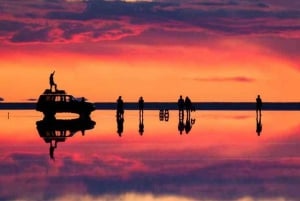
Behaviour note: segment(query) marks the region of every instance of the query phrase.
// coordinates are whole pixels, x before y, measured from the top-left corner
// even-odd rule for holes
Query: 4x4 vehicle
[[[80,100],[75,99],[72,95],[68,95],[64,90],[58,90],[54,92],[53,92],[48,89],[39,97],[36,107],[36,110],[42,112],[43,112],[44,116],[47,117],[54,117],[55,114],[64,112],[67,113],[76,113],[80,115],[80,117],[87,117],[89,116],[91,112],[95,110],[95,105],[89,102],[86,102],[84,98]]]

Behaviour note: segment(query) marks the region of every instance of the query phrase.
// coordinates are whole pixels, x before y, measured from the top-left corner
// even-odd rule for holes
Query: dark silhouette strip
[[[192,102],[196,110],[256,110],[256,102]],[[296,111],[300,110],[300,102],[264,102],[261,110],[268,111],[274,110],[285,111],[283,110],[290,111]],[[0,102],[0,110],[35,110],[36,106],[36,103],[30,103],[8,102]],[[170,110],[178,110],[178,106],[177,102],[144,102],[144,110],[159,110],[162,108]],[[97,110],[116,110],[116,102],[96,102],[95,105]],[[138,104],[135,102],[125,102],[124,105],[124,110],[138,110]]]

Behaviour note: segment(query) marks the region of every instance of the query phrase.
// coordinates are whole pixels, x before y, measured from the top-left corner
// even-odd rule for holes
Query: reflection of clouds
[[[284,135],[282,135],[274,137],[270,136],[272,139],[264,144],[263,149],[262,147],[263,152],[260,154],[266,157],[272,157],[277,156],[275,157],[292,158],[296,159],[300,158],[300,145],[299,147],[300,138],[299,134],[300,130],[300,126],[298,125],[289,131]],[[292,161],[294,160],[291,160],[291,161],[287,161],[288,163]]]
[[[163,195],[159,196],[151,194],[150,193],[146,194],[136,193],[130,192],[125,194],[117,195],[110,195],[98,196],[94,197],[87,195],[70,195],[57,198],[52,201],[65,201],[63,200],[74,201],[80,200],[87,201],[108,201],[106,200],[113,201],[131,201],[135,200],[152,201],[205,201],[216,201],[218,200],[201,198],[195,199],[187,197],[172,195]],[[266,198],[255,198],[248,196],[232,200],[233,201],[270,201],[270,199]],[[283,198],[280,197],[276,198],[272,198],[272,201],[286,201],[288,200]]]
[[[0,163],[1,179],[0,190],[0,199],[8,200],[20,199],[28,197],[45,200],[63,200],[68,195],[82,195],[86,194],[91,196],[82,196],[83,200],[148,200],[171,200],[209,200],[244,200],[248,194],[254,198],[246,198],[256,200],[258,198],[265,197],[272,200],[279,197],[285,199],[296,200],[300,195],[296,187],[300,182],[300,160],[274,159],[269,158],[232,160],[228,159],[213,159],[197,160],[187,159],[179,153],[172,159],[160,158],[160,152],[150,160],[145,156],[138,160],[122,156],[98,154],[88,158],[81,154],[66,154],[60,157],[55,163],[50,161],[46,155],[16,153],[7,156],[0,161],[10,161]],[[16,186],[23,186],[17,189]]]
[[[57,198],[52,201],[65,201],[63,200],[74,201],[80,200],[87,201],[102,201],[106,200],[113,201],[132,201],[136,200],[149,201],[192,201],[195,199],[173,195],[165,195],[157,196],[149,193],[145,194],[131,192],[118,195],[111,195],[95,196],[95,197],[88,195],[84,195],[80,196],[76,195],[70,195]]]

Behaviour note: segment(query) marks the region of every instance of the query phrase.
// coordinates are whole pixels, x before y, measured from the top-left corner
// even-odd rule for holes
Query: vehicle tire
[[[48,118],[53,118],[55,116],[55,112],[50,111],[47,111],[43,112],[44,116]]]

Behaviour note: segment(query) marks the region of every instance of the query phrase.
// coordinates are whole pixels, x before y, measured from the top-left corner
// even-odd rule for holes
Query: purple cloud
[[[246,82],[251,82],[255,81],[255,79],[247,77],[239,76],[235,77],[219,77],[203,78],[196,78],[193,80],[204,82],[243,82],[248,83]]]
[[[83,40],[88,40],[110,39],[110,37],[102,37],[108,35],[117,40],[132,35],[137,35],[144,31],[151,29],[164,30],[169,27],[173,27],[173,31],[194,32],[205,32],[222,35],[253,35],[251,34],[281,36],[290,32],[296,32],[300,30],[300,26],[297,22],[300,17],[300,11],[292,7],[279,9],[273,9],[272,3],[243,1],[238,2],[232,1],[208,1],[203,2],[191,1],[186,3],[179,1],[174,3],[166,2],[132,2],[130,3],[122,1],[94,1],[66,3],[62,1],[58,1],[39,3],[20,3],[20,5],[10,4],[11,7],[23,6],[25,10],[31,11],[24,15],[15,9],[14,12],[3,6],[1,8],[7,16],[11,15],[10,19],[4,16],[0,22],[1,30],[5,32],[6,38],[12,42],[50,42],[57,41],[66,42],[71,41],[74,37],[84,35]],[[59,39],[50,36],[54,30],[59,30],[63,33],[57,37],[61,38]],[[39,28],[32,29],[32,18],[35,18],[35,23],[39,23]],[[182,29],[181,25],[185,25],[185,29]],[[10,20],[14,18],[15,22]]]

